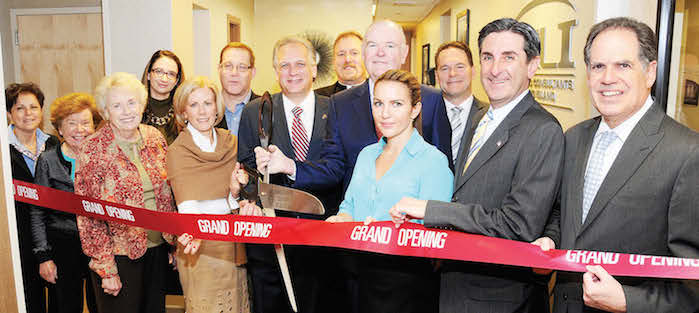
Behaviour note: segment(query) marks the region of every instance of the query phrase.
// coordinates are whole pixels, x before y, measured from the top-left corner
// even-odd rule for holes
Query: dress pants
[[[285,288],[279,264],[277,260],[273,245],[253,244],[246,244],[248,260],[247,267],[252,283],[249,287],[252,297],[252,313],[288,313],[292,311]],[[285,252],[298,308],[299,313],[311,313],[320,312],[318,296],[320,289],[320,275],[318,262],[322,259],[321,254],[316,247],[284,245]]]
[[[432,313],[438,311],[438,305],[439,277],[433,269],[431,259],[366,253],[358,253],[359,289],[359,312],[366,313],[399,312],[404,313]]]
[[[15,201],[17,227],[20,255],[21,269],[24,288],[25,304],[27,313],[46,313],[45,281],[39,276],[39,265],[32,251],[33,246],[28,206],[27,204]]]
[[[57,275],[56,284],[52,284],[48,283],[49,289],[49,295],[48,300],[49,312],[66,313],[83,313],[83,294],[85,296],[89,312],[97,312],[94,294],[89,273],[89,258],[83,254],[81,244],[77,233],[70,233],[48,230],[47,237],[52,248],[53,252],[53,261],[56,265],[57,269]],[[84,288],[86,291],[85,295],[83,292]],[[88,281],[84,284],[85,279]]]
[[[101,279],[96,273],[91,272],[94,291],[99,313],[139,312],[144,313],[165,313],[165,271],[170,269],[168,262],[168,254],[169,248],[167,244],[163,244],[148,249],[140,259],[132,260],[125,256],[120,255],[114,256],[122,286],[118,296],[113,296],[106,294],[101,286]]]

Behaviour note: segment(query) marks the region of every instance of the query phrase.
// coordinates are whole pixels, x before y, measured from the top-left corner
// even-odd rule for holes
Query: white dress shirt
[[[468,122],[470,112],[474,99],[473,94],[464,101],[460,105],[455,105],[445,98],[443,98],[445,103],[446,110],[449,121],[453,130],[453,125],[454,121],[452,120],[451,109],[459,107],[463,109],[460,112],[460,118],[464,126],[463,128],[462,126],[459,133],[452,133],[452,138],[456,137],[457,138],[461,139],[463,135],[464,131],[466,127],[465,126]],[[456,157],[454,154],[453,158],[456,159]]]
[[[500,124],[516,106],[529,92],[528,88],[521,94],[512,101],[508,103],[497,109],[496,109],[491,105],[489,109],[493,114],[493,120],[488,123],[484,134],[484,138],[483,142],[485,143],[494,132]],[[485,114],[482,118],[486,118]]]
[[[178,211],[179,213],[190,214],[230,214],[232,210],[239,208],[238,204],[229,191],[228,197],[211,200],[190,200],[184,201],[177,205]],[[214,152],[217,142],[217,136],[212,127],[213,137],[213,144],[209,139],[209,138],[201,133],[188,123],[186,128],[191,135],[194,142],[203,152]]]
[[[610,128],[603,118],[595,134],[591,148],[594,149],[600,140],[601,133],[610,130],[616,134],[616,137],[607,149],[604,156],[601,177],[604,179],[619,153],[625,141],[628,137],[639,121],[654,103],[652,97],[648,96],[643,106],[634,114],[615,128],[611,129]],[[588,167],[589,165],[589,155],[588,157]]]
[[[313,127],[314,116],[315,110],[315,93],[311,90],[307,95],[301,102],[298,106],[303,110],[301,114],[301,122],[303,125],[309,142],[311,138]],[[282,93],[283,105],[288,128],[288,132],[291,138],[293,123],[294,116],[292,109],[298,105],[294,103]]]

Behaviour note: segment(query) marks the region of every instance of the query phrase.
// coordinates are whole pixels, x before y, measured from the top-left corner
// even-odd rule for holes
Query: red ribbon
[[[541,251],[539,247],[528,243],[451,231],[430,229],[418,224],[407,223],[397,229],[392,222],[376,222],[366,226],[362,223],[328,223],[323,221],[277,217],[273,218],[235,215],[200,215],[157,212],[90,198],[30,183],[14,180],[16,200],[44,207],[113,222],[117,222],[173,234],[189,233],[195,237],[210,240],[274,244],[287,244],[336,247],[387,254],[480,262],[578,272],[586,272],[585,265],[601,264],[611,275],[685,279],[699,280],[699,259],[681,258],[591,251],[559,250]]]

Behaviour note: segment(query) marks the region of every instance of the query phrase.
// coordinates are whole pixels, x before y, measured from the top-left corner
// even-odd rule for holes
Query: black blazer
[[[32,239],[30,217],[30,211],[31,205],[19,201],[15,201],[16,218],[19,241],[20,251],[23,263],[27,266],[34,266],[36,260],[32,252]],[[10,153],[12,173],[12,178],[30,183],[34,183],[34,177],[25,162],[23,156],[14,146],[10,145]],[[50,150],[60,144],[58,139],[54,136],[50,136],[45,145],[44,151]]]
[[[465,130],[455,168],[454,195],[451,202],[428,201],[424,222],[429,227],[454,229],[465,232],[527,242],[531,242],[541,235],[546,224],[559,186],[563,167],[564,139],[562,130],[556,118],[538,104],[529,92],[511,111],[488,138],[463,175],[464,165],[476,127],[488,108],[483,107],[474,115],[469,129]],[[530,268],[522,268],[489,264],[445,261],[442,269],[440,299],[440,312],[546,312],[548,308],[546,282],[534,275]]]
[[[347,87],[339,83],[339,81],[334,82],[336,83],[327,86],[316,89],[315,90],[316,94],[328,97],[332,96],[334,94],[347,89]]]
[[[554,240],[557,248],[601,251],[694,258],[699,258],[699,216],[697,208],[699,204],[699,134],[678,123],[664,113],[657,104],[653,104],[630,133],[600,187],[583,224],[582,219],[582,207],[584,176],[594,137],[602,117],[597,117],[583,122],[569,129],[565,134],[566,146],[563,181],[561,186],[558,205],[554,207],[545,235]],[[642,278],[616,277],[622,285],[626,298],[628,312],[699,312],[699,281],[666,280]],[[554,312],[598,312],[588,307],[584,307],[582,297],[582,273],[559,272],[554,290]]]
[[[256,168],[255,157],[253,149],[261,144],[258,133],[260,98],[248,103],[244,108],[239,129],[238,140],[238,160],[250,167]],[[287,157],[295,159],[282,99],[282,93],[277,93],[271,96],[273,104],[274,116],[272,137],[269,143],[276,145]],[[306,160],[319,160],[321,147],[326,131],[329,101],[327,97],[315,94],[315,108],[313,128]],[[340,200],[340,190],[337,185],[329,188],[317,190],[306,190],[320,199],[326,210],[324,218],[337,213]],[[275,174],[270,177],[270,182],[285,186],[292,186],[292,181],[284,174]],[[263,127],[269,130],[268,118],[263,118]],[[302,215],[308,218],[321,218],[314,215]],[[289,215],[285,212],[278,211],[280,216]],[[263,114],[268,117],[269,112],[266,108]]]
[[[225,117],[225,113],[224,116],[220,122],[215,126],[217,128],[228,129],[227,126],[226,118]],[[261,97],[253,92],[251,92],[251,96],[249,101],[250,102],[246,103],[246,106],[255,99]],[[241,115],[241,119],[242,121],[242,117]]]

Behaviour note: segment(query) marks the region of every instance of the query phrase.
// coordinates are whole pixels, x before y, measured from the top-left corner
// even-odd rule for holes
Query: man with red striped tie
[[[297,161],[316,160],[320,158],[321,145],[326,132],[329,102],[327,97],[315,94],[312,89],[312,84],[317,72],[314,49],[306,39],[290,36],[276,41],[273,52],[273,66],[282,92],[271,95],[272,105],[263,105],[263,127],[269,134],[272,129],[268,147],[271,151],[279,150],[287,156]],[[253,312],[292,312],[291,308],[288,300],[272,245],[258,245],[248,244],[248,270],[252,277]],[[323,252],[320,248],[293,246],[286,245],[285,248],[297,301],[299,312],[318,312],[319,291],[324,290],[319,279],[319,269],[323,267]],[[238,160],[252,168],[256,168],[254,149],[261,145],[258,131],[260,106],[262,105],[262,97],[252,101],[244,108],[240,122],[238,142]],[[311,192],[322,201],[327,215],[317,216],[280,211],[276,211],[278,216],[322,219],[337,213],[340,197],[339,186],[325,190],[315,190]],[[270,183],[287,186],[291,186],[292,182],[286,174],[271,174]],[[269,125],[270,109],[273,116]]]

